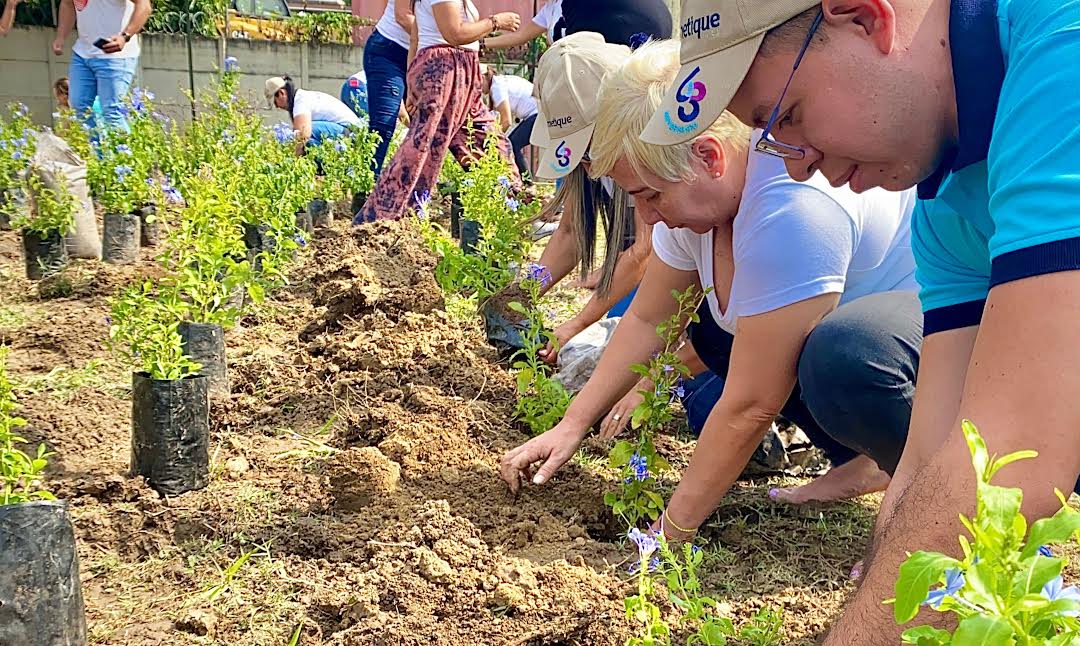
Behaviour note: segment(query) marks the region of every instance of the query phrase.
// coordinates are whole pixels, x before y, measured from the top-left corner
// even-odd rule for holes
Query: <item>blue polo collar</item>
[[[1001,49],[997,12],[997,0],[951,0],[949,35],[956,98],[959,141],[945,153],[941,163],[932,175],[918,185],[919,199],[934,199],[942,180],[950,173],[985,160],[988,154],[999,97],[1005,74],[1004,60]]]

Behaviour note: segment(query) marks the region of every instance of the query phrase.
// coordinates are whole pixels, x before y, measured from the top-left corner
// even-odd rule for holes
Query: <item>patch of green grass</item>
[[[0,329],[2,329],[14,331],[24,326],[30,318],[26,307],[9,305],[0,307]]]
[[[461,321],[468,321],[474,319],[477,315],[477,306],[475,298],[450,293],[445,295],[445,310],[452,320]]]
[[[47,393],[63,401],[69,400],[82,388],[95,388],[112,391],[119,389],[123,391],[127,389],[115,381],[105,368],[104,362],[99,359],[92,359],[79,369],[62,366],[55,367],[48,374],[24,376],[16,378],[15,385],[17,392],[22,395],[32,395]]]

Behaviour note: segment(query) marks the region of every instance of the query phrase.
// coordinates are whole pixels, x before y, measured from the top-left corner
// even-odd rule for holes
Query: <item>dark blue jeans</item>
[[[915,292],[890,292],[862,297],[841,306],[824,318],[808,337],[798,361],[798,381],[790,398],[781,411],[781,415],[801,427],[813,443],[826,452],[835,466],[862,454],[871,457],[885,472],[894,473],[906,441],[922,339],[922,314]],[[690,324],[689,335],[696,351],[714,375],[689,391],[685,401],[691,426],[699,431],[719,396],[726,378],[734,336],[718,328],[705,304],[699,309],[700,323]]]
[[[376,149],[373,164],[377,179],[381,171],[391,139],[396,127],[399,108],[406,95],[406,77],[408,50],[395,43],[375,30],[368,39],[363,51],[363,67],[366,73],[369,115],[369,129],[379,134],[382,140]]]

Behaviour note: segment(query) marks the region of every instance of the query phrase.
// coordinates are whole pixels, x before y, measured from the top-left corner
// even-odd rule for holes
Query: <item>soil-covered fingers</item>
[[[542,361],[549,365],[557,365],[558,351],[555,346],[555,345],[549,342],[546,347],[538,352],[538,355]]]

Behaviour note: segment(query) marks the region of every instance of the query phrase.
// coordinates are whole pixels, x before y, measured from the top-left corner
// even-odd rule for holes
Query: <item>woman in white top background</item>
[[[323,140],[343,137],[350,128],[362,128],[366,125],[352,110],[336,97],[320,91],[305,90],[298,88],[288,75],[268,78],[263,89],[268,103],[289,113],[293,127],[296,132],[296,155],[302,155],[307,145],[318,146]]]
[[[499,150],[510,164],[511,182],[515,190],[520,189],[520,179],[512,160],[508,141],[497,125],[492,112],[483,102],[483,82],[478,53],[480,39],[498,30],[516,30],[521,22],[517,13],[507,12],[481,17],[471,0],[418,0],[411,6],[415,17],[411,34],[412,52],[408,73],[407,108],[410,115],[410,127],[406,137],[383,172],[364,206],[354,218],[355,224],[382,219],[399,219],[423,196],[433,189],[446,154],[450,151],[466,167],[473,157],[469,145],[481,149],[486,136],[499,137]]]

